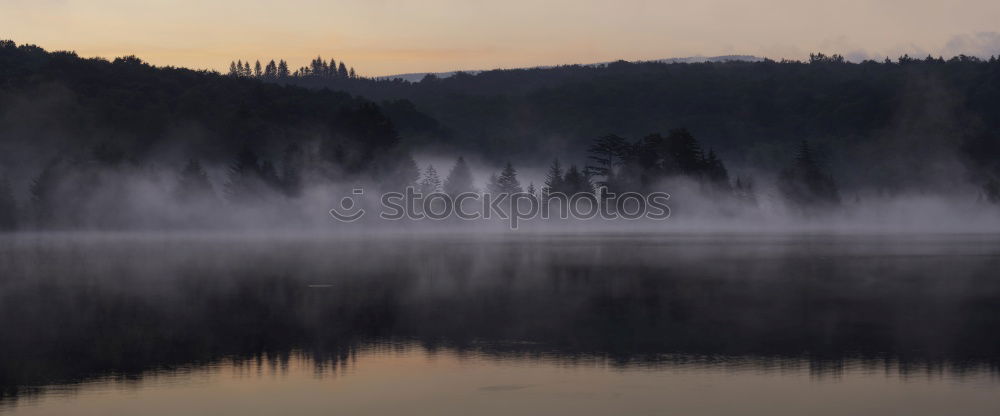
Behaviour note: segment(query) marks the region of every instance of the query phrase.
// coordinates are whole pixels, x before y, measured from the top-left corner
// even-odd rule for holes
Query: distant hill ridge
[[[764,59],[762,58],[750,55],[723,55],[710,57],[698,56],[674,58],[668,58],[645,61],[646,60],[630,61],[631,62],[685,63],[720,62],[732,61],[759,62]],[[433,75],[439,78],[447,78],[461,72],[473,75],[488,71],[489,70],[468,70],[464,71],[432,72],[422,72],[398,74],[374,77],[379,80],[386,80],[399,79],[411,82],[418,82],[428,75]],[[602,66],[615,62],[613,61],[587,64],[578,64],[576,65],[595,67]],[[522,69],[543,69],[557,67],[553,65],[547,66],[540,66],[517,68],[509,68],[513,70]],[[571,66],[575,64],[567,64]]]

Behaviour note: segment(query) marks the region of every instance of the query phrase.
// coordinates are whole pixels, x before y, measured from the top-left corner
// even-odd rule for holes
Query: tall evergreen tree
[[[511,163],[507,162],[505,166],[502,170],[499,175],[494,175],[491,179],[491,192],[498,193],[505,193],[509,194],[523,192],[523,190],[517,178],[517,174]]]
[[[687,129],[672,129],[667,136],[668,151],[673,160],[673,166],[676,173],[687,175],[693,175],[697,174],[702,170],[704,155],[699,143]]]
[[[718,158],[713,149],[710,150],[703,163],[707,179],[714,184],[722,186],[729,186],[729,177],[728,172],[721,160]]]
[[[312,75],[322,75],[324,72],[323,67],[325,63],[321,57],[317,56],[311,63],[311,67],[310,69]]]
[[[282,59],[279,62],[277,68],[277,74],[278,78],[282,79],[287,78],[290,76],[289,68],[288,67],[287,62]]]
[[[423,178],[420,184],[420,192],[425,195],[442,191],[442,181],[433,165],[429,165],[425,170]]]
[[[342,60],[339,65],[338,72],[338,76],[342,78],[347,78],[349,74],[346,66]]]
[[[840,195],[833,178],[823,170],[819,161],[807,142],[802,141],[792,164],[782,172],[779,178],[779,189],[788,201],[801,207],[807,208],[828,206],[840,204]]]
[[[612,134],[598,138],[588,149],[589,158],[594,164],[585,167],[585,171],[591,175],[603,177],[600,184],[617,192],[622,190],[622,182],[626,182],[621,170],[632,157],[632,147],[625,138]]]
[[[564,192],[565,190],[563,178],[564,174],[563,170],[558,159],[554,159],[547,174],[542,191],[543,196],[548,196],[553,193]]]
[[[474,183],[474,179],[471,170],[465,161],[463,157],[459,157],[446,178],[444,185],[444,192],[454,197],[461,193],[470,192],[477,192]]]
[[[268,62],[268,63],[265,67],[264,73],[264,77],[269,79],[273,79],[277,77],[277,65],[273,59]]]
[[[258,78],[262,77],[262,66],[259,60],[258,59],[255,63],[254,68],[254,76]]]

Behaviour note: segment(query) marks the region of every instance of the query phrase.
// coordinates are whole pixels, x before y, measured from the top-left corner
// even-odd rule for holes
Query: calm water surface
[[[705,414],[820,415],[824,414],[997,415],[1000,408],[1000,237],[967,235],[932,236],[784,235],[508,235],[375,236],[350,238],[94,235],[7,236],[0,239],[0,413],[16,415],[142,415],[513,414]]]

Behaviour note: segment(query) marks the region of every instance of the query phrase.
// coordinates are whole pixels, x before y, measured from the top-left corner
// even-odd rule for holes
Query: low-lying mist
[[[501,214],[490,218],[462,219],[453,214],[444,219],[408,218],[390,220],[379,217],[388,210],[380,196],[385,192],[403,191],[396,185],[368,178],[334,181],[306,174],[291,195],[253,173],[242,186],[236,183],[241,177],[232,165],[209,165],[197,173],[185,172],[185,168],[120,166],[88,166],[82,170],[43,173],[14,197],[15,209],[8,211],[8,229],[22,231],[65,231],[69,230],[108,231],[284,231],[300,233],[340,233],[458,231],[511,231],[510,216],[527,214],[527,209],[500,203]],[[518,219],[517,232],[549,231],[570,232],[602,231],[654,232],[991,232],[1000,230],[1000,209],[976,197],[978,191],[973,185],[949,190],[902,192],[890,195],[873,191],[843,191],[838,203],[810,205],[794,202],[782,191],[777,177],[760,175],[751,188],[743,185],[720,188],[697,179],[679,176],[659,181],[648,189],[668,194],[669,219],[610,219],[599,216],[560,218],[561,201],[555,201],[548,219],[537,213]],[[498,196],[483,165],[470,168],[470,191]],[[543,167],[532,167],[519,180],[521,184],[531,183],[531,195],[540,202],[546,200],[546,178],[537,176]],[[428,164],[418,164],[423,174],[411,183],[416,192],[446,193],[447,177],[427,190],[426,175]],[[342,209],[345,197],[351,199],[350,212],[365,211],[364,216],[353,222],[339,221],[330,215],[330,209]],[[607,189],[597,185],[580,206],[582,211],[594,210],[595,196]],[[481,198],[464,202],[466,212],[484,213]],[[205,182],[192,184],[191,174]],[[444,166],[439,171],[444,178],[449,170]],[[418,199],[415,213],[423,213]]]

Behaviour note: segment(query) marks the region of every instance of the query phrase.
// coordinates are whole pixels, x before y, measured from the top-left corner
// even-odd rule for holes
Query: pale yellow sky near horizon
[[[984,56],[1000,53],[1000,0],[911,1],[713,0],[646,1],[548,0],[491,2],[451,0],[392,1],[388,0],[193,1],[59,0],[0,0],[0,38],[38,45],[49,50],[73,50],[83,56],[113,57],[133,54],[156,65],[168,65],[224,71],[232,59],[286,59],[294,69],[318,55],[345,61],[365,75],[520,67],[526,66],[737,54],[796,59],[806,58],[809,52],[840,53],[852,58],[934,54],[948,56],[960,53]]]

